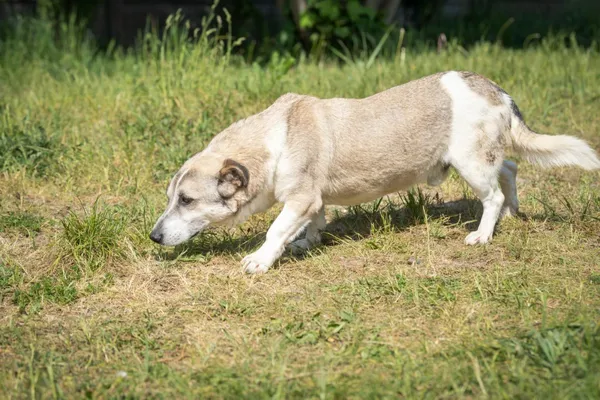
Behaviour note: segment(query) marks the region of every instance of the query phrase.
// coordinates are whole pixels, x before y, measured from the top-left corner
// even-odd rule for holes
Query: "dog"
[[[295,250],[310,249],[321,241],[320,231],[326,226],[324,208],[326,204],[347,206],[365,203],[423,182],[433,186],[442,184],[452,166],[470,186],[483,204],[483,213],[477,230],[468,234],[464,243],[471,245],[489,243],[500,216],[516,215],[519,206],[516,187],[517,164],[504,159],[504,148],[509,145],[529,162],[545,167],[576,166],[588,170],[600,169],[600,161],[596,153],[586,142],[572,136],[539,134],[529,129],[513,99],[495,83],[480,75],[470,72],[450,71],[424,77],[362,99],[331,98],[325,99],[290,93],[283,95],[264,111],[235,123],[214,137],[204,150],[187,160],[171,181],[167,189],[168,205],[151,232],[150,239],[162,245],[173,246],[186,241],[210,226],[239,224],[254,213],[265,211],[278,202],[283,203],[283,209],[268,230],[264,244],[241,261],[247,273],[265,273],[290,245]],[[304,231],[304,238],[293,241]]]

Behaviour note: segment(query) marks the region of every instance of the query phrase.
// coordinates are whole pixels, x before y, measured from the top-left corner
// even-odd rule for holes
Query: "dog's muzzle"
[[[156,243],[161,244],[163,238],[163,234],[159,232],[155,229],[150,234],[150,239]]]

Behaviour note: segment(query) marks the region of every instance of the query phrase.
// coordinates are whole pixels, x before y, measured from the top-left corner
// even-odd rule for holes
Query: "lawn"
[[[391,398],[600,398],[600,174],[570,168],[543,170],[519,162],[520,217],[501,221],[491,245],[467,248],[462,242],[481,214],[481,205],[455,172],[440,188],[423,187],[356,208],[329,208],[325,244],[299,259],[287,254],[269,273],[253,277],[241,273],[240,259],[259,245],[277,210],[256,216],[232,231],[209,231],[177,249],[161,248],[148,239],[149,231],[166,204],[165,187],[182,162],[203,148],[213,136],[233,122],[262,110],[287,91],[326,97],[362,97],[434,72],[453,69],[470,70],[491,77],[514,97],[532,129],[550,134],[569,133],[585,139],[600,150],[600,52],[598,46],[583,48],[555,37],[531,42],[526,49],[512,50],[487,42],[465,49],[453,42],[443,54],[426,48],[367,54],[353,59],[297,60],[275,56],[262,65],[248,63],[229,51],[234,42],[201,34],[196,44],[186,44],[175,32],[163,40],[148,35],[143,48],[126,52],[109,48],[106,55],[73,32],[75,28],[65,23],[60,45],[47,38],[48,27],[42,23],[23,25],[0,45],[0,391],[5,398]]]

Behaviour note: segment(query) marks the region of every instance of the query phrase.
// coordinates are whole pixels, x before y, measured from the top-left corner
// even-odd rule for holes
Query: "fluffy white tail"
[[[538,134],[530,129],[519,116],[515,115],[511,124],[510,137],[512,141],[513,148],[520,154],[524,156],[528,162],[544,167],[577,166],[587,170],[600,169],[600,160],[594,150],[584,141],[576,137],[565,135],[550,135]]]

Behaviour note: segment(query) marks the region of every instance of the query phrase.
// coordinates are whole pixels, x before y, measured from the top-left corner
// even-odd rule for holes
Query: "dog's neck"
[[[281,115],[281,110],[278,111],[271,107],[266,110],[233,124],[215,137],[203,152],[217,155],[223,159],[231,159],[241,164],[249,170],[249,178],[244,204],[251,201],[261,195],[271,195],[276,191],[275,184],[279,160],[287,138],[287,118]],[[285,111],[288,111],[293,99],[292,95],[284,95],[278,102],[283,102],[287,106]]]

